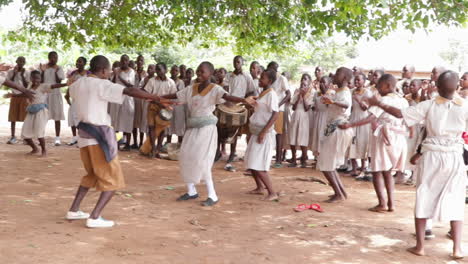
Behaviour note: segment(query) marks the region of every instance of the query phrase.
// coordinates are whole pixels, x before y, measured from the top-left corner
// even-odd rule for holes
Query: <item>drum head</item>
[[[247,110],[246,109],[244,106],[240,105],[236,105],[228,106],[224,104],[220,104],[219,106],[218,104],[218,109],[223,112],[228,113],[234,114],[241,113]]]

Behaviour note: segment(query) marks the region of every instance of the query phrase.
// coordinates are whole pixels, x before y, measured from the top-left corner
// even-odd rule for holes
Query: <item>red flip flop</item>
[[[309,207],[309,209],[314,210],[321,213],[323,212],[323,210],[319,204],[311,204]]]
[[[300,204],[294,208],[292,209],[296,212],[301,212],[311,209],[309,205],[305,204]]]

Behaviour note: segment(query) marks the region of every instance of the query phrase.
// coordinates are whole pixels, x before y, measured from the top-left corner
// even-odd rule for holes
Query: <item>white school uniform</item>
[[[256,92],[255,91],[255,85],[252,78],[250,74],[248,73],[243,72],[239,74],[235,74],[234,72],[231,72],[227,74],[226,79],[226,83],[228,84],[229,88],[229,94],[236,97],[245,98],[247,94]]]
[[[142,113],[141,114],[141,121],[138,128],[139,128],[141,132],[147,133],[148,131],[147,121],[148,103],[146,100],[141,100]],[[145,83],[145,79],[147,78],[145,78],[141,80],[139,84],[139,88],[144,90]],[[149,78],[148,81],[149,83]]]
[[[377,172],[384,171],[388,171],[392,169],[399,171],[404,171],[405,167],[407,152],[407,144],[406,139],[408,132],[403,120],[395,117],[385,112],[381,108],[375,107],[371,107],[368,111],[376,117],[377,117],[377,128],[373,131],[370,142],[371,164],[371,171]],[[405,109],[409,106],[407,100],[394,93],[390,93],[381,98],[381,103],[401,109]],[[387,134],[391,145],[386,145],[384,142],[384,130]]]
[[[134,98],[123,94],[124,100],[122,104],[110,103],[109,106],[109,111],[112,121],[112,125],[115,131],[118,131],[126,133],[132,133],[133,129],[134,116],[135,110]],[[135,71],[130,68],[126,71],[121,71],[120,76],[124,80],[134,86],[135,80]],[[123,85],[118,76],[115,78],[117,84]],[[110,78],[113,79],[114,75]]]
[[[181,174],[185,183],[189,183],[198,184],[201,180],[212,179],[212,168],[216,152],[218,140],[217,128],[215,124],[201,127],[202,128],[187,128],[181,147],[179,161]],[[213,116],[216,104],[222,103],[222,98],[227,92],[220,86],[216,85],[205,95],[198,94],[198,90],[194,92],[193,86],[189,86],[181,91],[177,92],[177,97],[180,102],[187,104],[189,117],[200,117]]]
[[[15,78],[12,80],[11,80],[14,74],[14,69],[12,69],[7,72],[6,79],[11,81],[22,87],[26,88],[23,83],[23,79],[20,72],[16,73]],[[30,71],[29,71],[25,69],[24,76],[25,81],[26,79],[26,85],[28,85],[30,81]],[[15,89],[11,89],[13,94],[21,94],[21,92]]]
[[[76,108],[71,100],[71,104],[68,110],[68,123],[69,127],[74,127],[78,126],[79,122],[79,121],[76,114]],[[76,71],[74,71],[68,78],[68,84],[70,85],[79,79],[86,76],[88,75],[82,75],[80,74]]]
[[[300,96],[300,87],[294,93],[291,103],[293,105],[298,101],[296,109],[293,113],[291,119],[289,126],[289,144],[295,146],[308,146],[309,142],[310,126],[310,120],[309,122],[310,115],[309,113],[310,109],[306,113],[304,106],[304,100],[306,105],[311,106],[315,95],[315,91],[313,88],[309,88],[303,99]]]
[[[461,138],[462,133],[467,130],[468,112],[468,105],[466,101],[459,97],[449,100],[439,96],[432,100],[422,102],[414,106],[402,110],[403,117],[408,127],[424,122],[426,127],[427,136],[423,143],[422,150],[422,157],[419,161],[416,173],[416,197],[415,218],[429,218],[439,221],[463,221],[464,217],[466,182],[467,175],[462,155],[464,142]]]
[[[174,108],[173,113],[173,117],[171,121],[171,125],[168,129],[168,134],[171,135],[183,136],[185,132],[186,128],[186,124],[187,106],[185,105],[177,105],[172,108]],[[183,80],[179,79],[178,78],[175,82],[176,87],[177,91],[178,92],[184,89],[185,87]]]
[[[138,98],[133,98],[135,104],[134,123],[133,125],[135,129],[136,128],[140,129],[140,132],[144,132],[147,130],[141,130],[143,120],[146,120],[146,115],[142,115],[147,112],[144,109],[145,104],[145,100]],[[144,71],[140,74],[138,74],[135,70],[135,86],[140,89],[140,86],[139,86],[141,82],[147,75],[146,71],[142,70]]]
[[[317,166],[320,171],[334,171],[340,165],[344,164],[346,152],[351,142],[353,135],[353,129],[341,129],[337,128],[334,132],[327,136],[324,135],[319,151],[318,163]],[[332,104],[328,106],[327,125],[338,122],[343,123],[347,122],[351,114],[352,98],[349,88],[345,87],[336,90],[336,94],[331,99],[336,102],[348,105],[346,109]]]
[[[62,97],[61,89],[53,89],[49,95],[48,93],[47,101],[49,112],[49,119],[56,121],[65,120],[63,100],[63,95]],[[48,66],[44,72],[44,76],[43,83],[48,84],[57,84],[55,73],[56,75],[56,68],[50,68]],[[62,67],[57,65],[58,69],[57,74],[58,78],[61,80],[65,79],[65,75]]]
[[[274,126],[272,126],[265,135],[264,141],[260,144],[258,141],[258,135],[252,134],[249,140],[245,156],[246,168],[258,171],[269,171],[275,145],[275,134]],[[249,119],[250,124],[259,127],[265,127],[271,117],[273,112],[279,112],[279,103],[277,95],[272,89],[268,89],[259,96],[253,115]]]
[[[371,131],[371,124],[365,125],[353,128],[354,136],[350,147],[349,156],[350,159],[367,159],[368,157],[369,143]],[[366,118],[370,115],[368,111],[362,109],[357,101],[353,97],[353,102],[350,119],[351,123],[359,121]],[[372,97],[372,92],[366,88],[362,88],[361,92],[358,93],[356,90],[352,90],[352,95],[356,97],[360,101],[364,98],[368,97]]]
[[[87,76],[79,79],[69,87],[69,92],[76,108],[77,119],[81,122],[83,122],[97,126],[111,126],[111,116],[107,113],[108,103],[122,104],[124,100],[123,90],[126,88],[122,85],[116,84],[110,81],[91,76]],[[92,145],[98,145],[97,140],[93,138],[84,138],[78,137],[78,147],[83,148]]]
[[[411,139],[408,135],[407,140],[407,158],[406,162],[405,169],[414,171],[416,168],[416,166],[411,164],[410,161],[411,157],[417,152],[417,149],[420,143],[422,143],[423,132],[424,130],[424,123],[420,123],[413,126],[412,125],[413,132],[413,136]],[[411,97],[411,93],[404,97],[408,102],[410,106],[414,106],[421,102],[420,100],[420,96],[417,97],[419,98],[414,99]]]
[[[31,139],[32,138],[44,138],[46,125],[49,119],[49,111],[46,107],[38,112],[33,114],[28,112],[24,121],[21,134],[23,138]],[[35,92],[34,97],[30,104],[47,104],[47,99],[49,94],[52,93],[51,84],[46,84],[42,83],[33,91]],[[27,89],[31,89],[32,84],[30,83]]]
[[[312,122],[310,128],[310,134],[309,147],[314,154],[317,155],[324,136],[325,128],[326,130],[328,111],[328,106],[322,102],[322,95],[320,91],[315,93],[313,105],[314,109],[311,113],[312,113]],[[330,89],[327,92],[328,95],[333,95],[335,91]]]

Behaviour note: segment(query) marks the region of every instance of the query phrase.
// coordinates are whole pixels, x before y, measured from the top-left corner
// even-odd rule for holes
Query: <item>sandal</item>
[[[311,209],[309,205],[305,204],[300,204],[298,205],[294,208],[292,209],[296,212],[301,212]]]
[[[323,210],[319,204],[311,204],[309,207],[309,209],[322,213],[323,211]]]

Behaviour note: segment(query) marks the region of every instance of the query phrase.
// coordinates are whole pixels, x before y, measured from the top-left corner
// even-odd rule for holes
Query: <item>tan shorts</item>
[[[279,113],[278,117],[274,125],[274,128],[277,134],[283,134],[284,126],[284,112],[279,112]]]
[[[22,122],[24,121],[27,114],[26,107],[27,109],[28,103],[27,98],[23,97],[12,97],[10,101],[10,103],[8,119],[9,122]]]
[[[81,186],[89,188],[95,188],[99,191],[111,191],[124,188],[125,186],[124,178],[118,157],[115,157],[111,162],[107,162],[103,151],[99,145],[92,145],[80,149],[81,159],[85,169],[88,174],[81,179]]]

